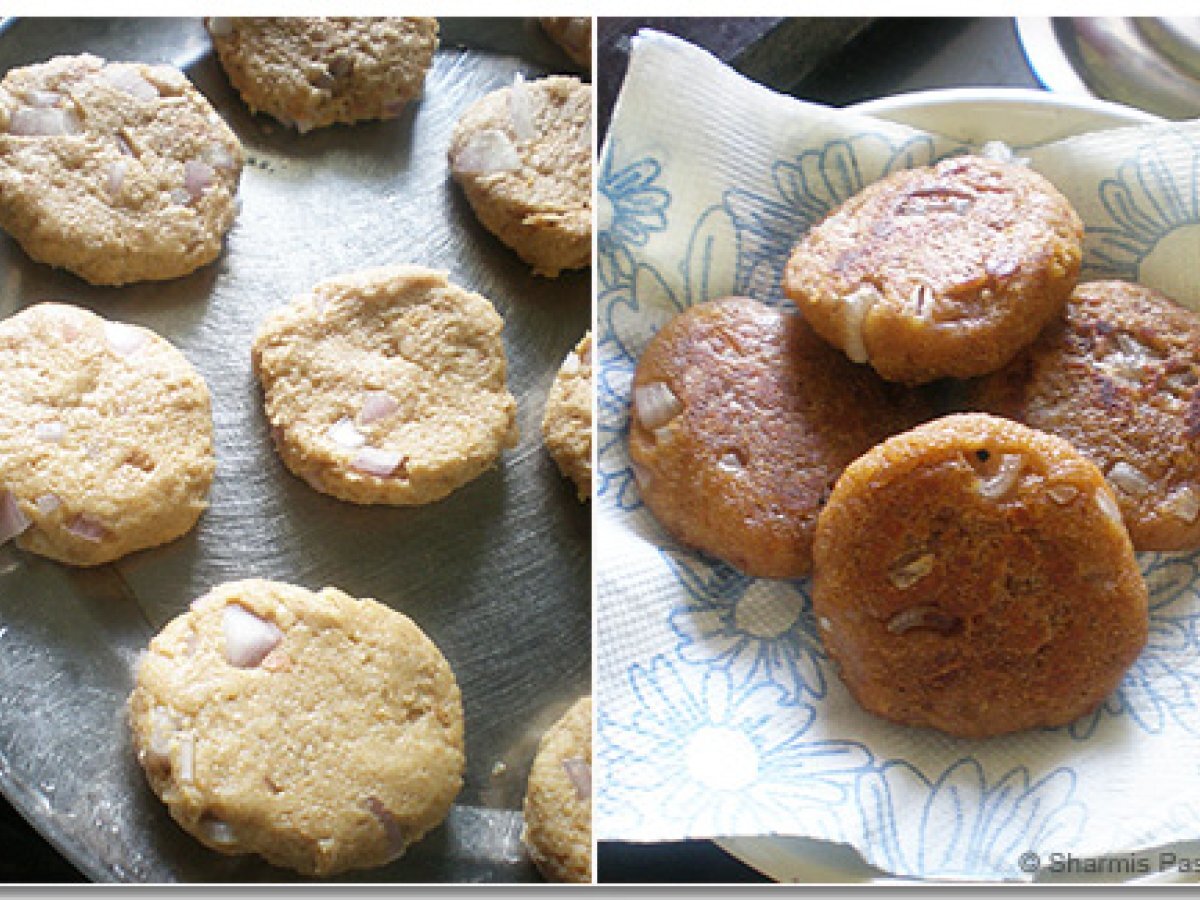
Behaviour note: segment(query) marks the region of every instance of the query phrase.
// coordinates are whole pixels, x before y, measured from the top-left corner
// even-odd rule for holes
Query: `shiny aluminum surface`
[[[1200,116],[1200,18],[1177,17],[1145,18],[1115,17],[1035,18],[1018,19],[1018,34],[1031,66],[1048,89],[1070,93],[1086,92],[1176,120]]]
[[[0,72],[58,54],[90,52],[109,58],[173,63],[183,68],[240,137],[247,151],[239,216],[219,261],[181,280],[102,289],[29,260],[12,240],[0,234],[0,317],[46,298],[74,303],[111,318],[149,326],[175,343],[204,375],[212,392],[218,465],[208,511],[190,535],[93,571],[72,569],[7,547],[0,548],[0,786],[13,804],[89,878],[105,881],[292,881],[297,877],[250,857],[231,858],[209,851],[178,829],[152,793],[131,754],[123,708],[137,656],[154,633],[212,585],[258,575],[316,588],[331,583],[355,596],[376,598],[412,617],[445,652],[463,689],[468,760],[464,788],[447,823],[387,867],[346,876],[351,881],[483,881],[535,879],[536,873],[519,848],[520,804],[536,740],[573,699],[587,691],[590,677],[590,506],[580,503],[541,445],[540,422],[545,398],[561,360],[590,324],[590,272],[542,280],[480,226],[448,175],[444,154],[451,127],[467,104],[522,72],[528,78],[574,68],[529,20],[442,20],[442,44],[422,98],[398,120],[296,134],[246,109],[220,72],[199,20],[31,19],[5,22],[0,33]],[[518,402],[521,441],[495,468],[439,503],[415,508],[359,507],[317,493],[287,472],[273,452],[248,354],[253,332],[267,312],[327,276],[396,261],[449,269],[451,279],[491,298],[504,318],[510,387]]]

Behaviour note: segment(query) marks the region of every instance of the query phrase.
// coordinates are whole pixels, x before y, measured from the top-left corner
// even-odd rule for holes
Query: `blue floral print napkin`
[[[639,354],[656,328],[689,304],[733,293],[778,303],[781,270],[798,234],[880,175],[969,149],[956,140],[778,95],[742,78],[696,47],[649,31],[638,37],[601,161],[598,279],[597,688],[598,693],[596,831],[598,838],[649,841],[696,837],[799,836],[846,844],[876,868],[903,877],[1024,881],[1073,860],[1116,856],[1136,875],[1148,864],[1135,854],[1200,836],[1200,554],[1147,554],[1140,557],[1152,598],[1150,643],[1120,687],[1100,709],[1068,726],[974,743],[889,724],[860,710],[843,688],[823,650],[811,611],[809,581],[758,581],[675,544],[641,503],[626,452],[630,380]],[[1066,193],[1087,224],[1085,276],[1140,280],[1200,308],[1200,122],[1098,132],[1016,151]]]

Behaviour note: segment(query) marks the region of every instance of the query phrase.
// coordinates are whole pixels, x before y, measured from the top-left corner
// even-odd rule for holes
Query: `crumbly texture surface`
[[[671,320],[650,342],[638,362],[633,385],[629,448],[641,497],[661,524],[680,541],[724,560],[749,575],[780,578],[797,577],[811,571],[813,534],[818,512],[844,467],[874,444],[935,414],[923,392],[905,391],[878,378],[869,368],[853,364],[813,333],[800,316],[745,298],[729,298],[696,305]]]
[[[575,77],[554,76],[493,91],[467,108],[454,129],[449,149],[451,171],[483,225],[533,267],[534,273],[555,278],[562,270],[589,267],[591,260],[592,226],[592,88]]]
[[[548,36],[558,44],[575,64],[590,71],[592,60],[592,19],[588,17],[542,17],[538,20]]]
[[[590,499],[592,483],[592,341],[590,330],[563,362],[552,386],[545,406],[542,428],[545,445],[562,472],[575,483],[581,502]]]
[[[784,292],[794,300],[815,330],[857,362],[867,362],[886,379],[922,384],[945,376],[967,377],[991,373],[1007,363],[1059,314],[1076,283],[1081,259],[1082,223],[1070,204],[1046,179],[1023,166],[977,157],[958,157],[928,167],[897,172],[867,187],[810,230],[796,246],[785,269]]]
[[[141,659],[128,706],[134,748],[151,786],[180,826],[206,846],[226,854],[257,853],[272,863],[316,877],[385,864],[443,821],[460,789],[464,762],[463,725],[460,692],[449,664],[428,637],[408,618],[371,599],[358,600],[329,586],[317,592],[277,582],[247,579],[216,587],[162,629]],[[258,629],[265,637],[248,654],[242,629]]]
[[[558,882],[590,883],[592,879],[591,800],[591,762],[592,704],[590,696],[576,702],[542,738],[530,773],[524,805],[525,826],[522,838],[534,862],[547,879]]]
[[[288,468],[318,490],[355,503],[420,504],[438,500],[492,467],[502,450],[517,444],[516,403],[506,385],[507,362],[502,339],[503,321],[489,300],[448,282],[445,273],[411,265],[367,270],[326,280],[266,318],[254,341],[251,357],[264,392],[265,408],[277,449]]]
[[[1136,550],[1180,550],[1200,548],[1200,354],[1200,317],[1160,293],[1131,283],[1112,281],[1080,284],[1068,304],[1065,318],[1048,326],[1033,346],[1002,371],[976,383],[971,392],[971,406],[1016,420],[1067,439],[1106,473]]]
[[[94,284],[109,285],[181,277],[216,259],[236,214],[235,196],[244,159],[239,141],[181,71],[171,66],[110,62],[85,54],[11,70],[0,84],[0,224],[34,260],[66,269]]]
[[[183,355],[164,339],[142,327],[106,321],[84,309],[42,302],[0,323],[0,503],[15,503],[30,526],[15,540],[22,549],[76,566],[95,566],[174,539],[190,530],[204,510],[214,470],[210,394],[203,379]]]
[[[1059,726],[1093,710],[1115,688],[1146,642],[1148,629],[1147,592],[1112,493],[1099,470],[1066,441],[998,417],[970,413],[942,418],[885,441],[845,469],[819,519],[816,533],[813,608],[824,644],[849,690],[865,709],[903,724],[933,727],[953,735],[978,738],[1031,728]]]
[[[211,18],[205,20],[215,51],[230,80],[251,110],[264,112],[303,133],[319,126],[397,117],[408,103],[420,95],[438,44],[439,27],[436,18],[307,18],[301,17]]]

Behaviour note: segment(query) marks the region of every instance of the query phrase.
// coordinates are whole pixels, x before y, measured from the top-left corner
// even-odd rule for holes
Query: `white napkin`
[[[599,466],[596,534],[598,714],[596,837],[643,841],[726,836],[801,835],[847,844],[878,868],[905,878],[1022,879],[1088,858],[1121,856],[1200,835],[1200,554],[1146,554],[1141,558],[1152,596],[1150,643],[1117,692],[1096,713],[1065,727],[977,742],[891,725],[862,711],[845,691],[822,650],[811,612],[808,581],[758,581],[675,544],[641,504],[626,453],[629,384],[637,358],[656,328],[689,304],[734,293],[778,303],[781,267],[799,235],[834,206],[887,172],[969,149],[957,140],[781,96],[747,81],[704,52],[676,39],[648,32],[638,36],[604,151],[599,186]],[[1066,193],[1086,223],[1085,277],[1121,277],[1154,286],[1200,309],[1200,122],[1111,129],[1016,151]]]

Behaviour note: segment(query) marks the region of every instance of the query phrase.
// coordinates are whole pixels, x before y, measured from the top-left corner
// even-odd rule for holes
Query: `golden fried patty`
[[[818,510],[843,467],[873,444],[932,415],[922,395],[904,392],[880,380],[868,368],[852,364],[817,337],[798,314],[781,312],[749,298],[729,298],[696,305],[675,318],[654,337],[640,359],[634,381],[629,450],[642,497],[659,521],[680,541],[727,561],[750,576],[795,577],[810,571],[812,536]]]
[[[1068,202],[1046,179],[1022,166],[969,156],[945,160],[932,167],[900,171],[867,187],[807,233],[794,250],[786,269],[782,290],[795,301],[815,330],[857,362],[868,362],[886,379],[921,384],[944,376],[967,377],[994,372],[1035,339],[1042,327],[1058,314],[1078,279],[1083,224]]]
[[[982,737],[1035,727],[1062,725],[1093,709],[1114,689],[1147,640],[1147,592],[1112,493],[1099,470],[1065,440],[983,413],[944,417],[887,440],[847,467],[819,518],[816,531],[813,606],[824,642],[849,690],[865,709],[900,723],[933,727],[957,736]]]
[[[1200,548],[1200,331],[1200,317],[1153,290],[1126,282],[1106,281],[1079,285],[1069,302],[1065,319],[1049,326],[1033,346],[1002,371],[976,383],[970,392],[973,407],[1012,418],[1069,440],[1107,475],[1136,550],[1179,550]]]

